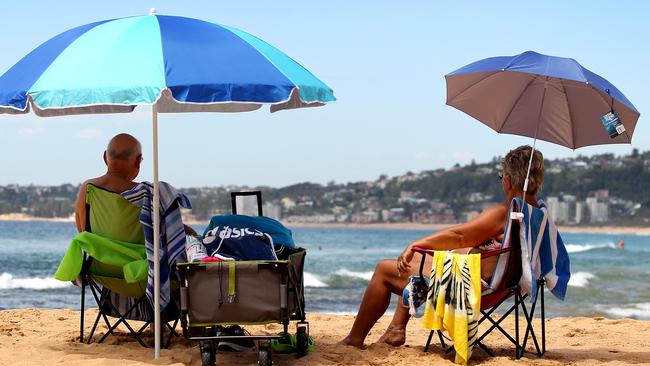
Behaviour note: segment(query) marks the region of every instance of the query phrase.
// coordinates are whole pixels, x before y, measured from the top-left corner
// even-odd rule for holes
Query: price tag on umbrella
[[[614,138],[626,131],[625,128],[621,122],[617,113],[617,112],[612,110],[601,117],[601,122],[609,134],[610,138]]]

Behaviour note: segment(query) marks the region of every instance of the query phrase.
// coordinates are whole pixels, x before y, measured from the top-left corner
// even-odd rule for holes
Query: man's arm
[[[184,224],[184,230],[186,235],[199,236],[197,232],[192,228],[189,226]]]
[[[87,182],[83,182],[80,186],[75,207],[75,220],[78,232],[82,232],[86,230],[86,214],[87,216],[86,209],[86,186]]]

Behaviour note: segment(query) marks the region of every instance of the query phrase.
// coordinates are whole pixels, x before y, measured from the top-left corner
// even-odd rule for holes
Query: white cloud
[[[32,136],[41,135],[45,133],[45,128],[41,126],[34,126],[36,127],[31,127],[19,128],[17,131],[18,134],[24,136]]]
[[[452,152],[454,153],[445,152],[421,151],[416,153],[414,157],[419,161],[431,162],[440,163],[451,165],[458,163],[462,164],[465,163],[469,163],[472,159],[477,160],[476,156],[472,153],[467,151],[461,152]]]
[[[85,129],[80,129],[76,134],[77,137],[83,139],[96,139],[102,137],[103,137],[104,133],[102,130],[98,129],[88,128],[83,128]]]
[[[417,152],[415,155],[415,159],[419,161],[432,161],[436,160],[437,156],[433,153],[431,152],[426,151],[422,152]]]
[[[464,152],[456,152],[452,154],[452,157],[454,161],[460,163],[460,164],[469,162],[472,160],[477,160],[477,158],[473,153],[466,151],[462,151]]]

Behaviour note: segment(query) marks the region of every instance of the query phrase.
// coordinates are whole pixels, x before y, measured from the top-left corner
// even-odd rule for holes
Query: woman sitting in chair
[[[509,205],[513,198],[522,197],[525,178],[532,148],[526,145],[510,151],[502,161],[499,176],[505,197],[505,202],[489,208],[467,223],[450,227],[419,239],[409,244],[396,260],[383,260],[377,264],[374,274],[366,290],[353,326],[348,335],[339,344],[363,347],[365,338],[378,319],[384,314],[390,303],[391,293],[401,295],[410,275],[418,274],[417,266],[412,266],[411,262],[419,263],[421,259],[420,254],[411,252],[414,246],[437,250],[454,250],[462,253],[477,252],[499,249],[506,223],[509,218]],[[405,331],[410,316],[407,308],[398,304],[393,319],[379,341],[394,346],[404,345],[406,338]],[[542,153],[536,150],[533,155],[533,159],[529,177],[528,189],[525,199],[528,204],[538,208],[536,197],[541,188],[543,181],[544,169]],[[495,264],[483,261],[482,266],[482,277],[487,280],[485,274],[490,275]],[[431,256],[425,264],[425,273],[429,273],[431,268]]]

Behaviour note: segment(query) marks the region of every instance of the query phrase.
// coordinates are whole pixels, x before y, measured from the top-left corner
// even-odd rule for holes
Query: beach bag
[[[269,217],[263,216],[252,216],[231,214],[233,215],[220,215],[212,217],[208,226],[204,232],[204,236],[216,228],[227,226],[234,229],[235,228],[242,230],[256,230],[270,235],[275,246],[282,246],[293,249],[295,246],[291,230],[287,228],[280,222]]]
[[[233,228],[226,226],[213,228],[203,237],[202,242],[206,249],[207,255],[224,260],[276,260],[278,259],[274,249],[272,237],[268,234],[257,230]]]

